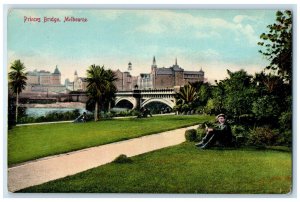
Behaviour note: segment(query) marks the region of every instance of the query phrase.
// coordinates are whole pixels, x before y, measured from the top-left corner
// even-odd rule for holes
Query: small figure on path
[[[147,118],[149,114],[150,117],[152,117],[152,115],[149,109],[144,107],[143,106],[140,110],[140,116],[139,114],[138,118]]]
[[[213,145],[217,142],[222,145],[225,146],[231,146],[232,142],[232,134],[231,129],[227,122],[226,123],[226,118],[224,114],[220,114],[216,117],[219,123],[213,128],[208,128],[206,125],[206,136],[202,139],[203,140],[195,145],[196,146],[202,149],[205,149]]]

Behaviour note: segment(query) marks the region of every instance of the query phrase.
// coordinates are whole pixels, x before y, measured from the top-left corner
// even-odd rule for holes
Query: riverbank
[[[77,102],[55,102],[57,103],[45,104],[22,104],[21,106],[29,108],[75,108],[80,109],[85,108],[85,103]]]

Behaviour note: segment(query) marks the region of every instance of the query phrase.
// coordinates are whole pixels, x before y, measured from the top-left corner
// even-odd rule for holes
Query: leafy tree
[[[246,71],[242,70],[236,72],[232,72],[228,70],[227,71],[229,77],[221,82],[224,89],[224,107],[227,113],[232,116],[236,121],[240,121],[240,118],[242,115],[251,114],[252,104],[257,95],[257,92],[255,87],[253,83],[252,82],[252,76],[248,75]]]
[[[113,74],[111,70],[105,70],[103,65],[102,67],[94,65],[92,65],[88,68],[87,73],[87,83],[88,81],[87,90],[88,94],[92,100],[90,100],[90,103],[95,103],[94,118],[95,122],[99,120],[99,114],[100,102],[102,107],[111,100],[114,95],[116,88],[114,82],[116,80],[116,76]]]
[[[270,64],[265,68],[273,70],[277,70],[278,74],[290,83],[292,76],[292,12],[288,10],[283,11],[285,12],[279,11],[276,12],[276,22],[267,26],[268,30],[268,33],[261,33],[260,38],[264,41],[258,42],[258,45],[262,46],[263,50],[258,51],[261,53],[270,61]]]
[[[264,96],[259,98],[253,102],[253,105],[252,110],[257,120],[268,123],[272,124],[276,124],[278,119],[278,117],[280,114],[280,108],[278,104],[278,99],[274,96],[270,95],[266,95]]]
[[[11,65],[10,70],[11,68],[11,70],[8,75],[9,81],[9,85],[12,90],[15,95],[16,93],[16,103],[15,114],[15,118],[16,124],[18,121],[18,117],[19,99],[19,95],[25,88],[26,87],[27,73],[25,73],[25,70],[26,68],[23,63],[19,60],[15,60]]]

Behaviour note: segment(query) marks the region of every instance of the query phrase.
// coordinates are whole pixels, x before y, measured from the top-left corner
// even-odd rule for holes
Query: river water
[[[78,109],[81,114],[86,111],[84,108],[78,108],[80,109],[76,108],[27,108],[26,113],[28,116],[33,117],[45,116],[46,114],[56,112],[63,112],[72,111]]]
[[[26,113],[28,116],[33,117],[45,116],[46,114],[56,112],[63,112],[72,111],[78,109],[81,115],[84,112],[86,112],[86,109],[84,108],[42,108],[38,107],[40,108],[27,108]],[[113,108],[112,110],[117,112],[129,110],[125,108]]]

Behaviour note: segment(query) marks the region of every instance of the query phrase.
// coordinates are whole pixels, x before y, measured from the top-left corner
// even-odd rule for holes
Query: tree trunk
[[[94,119],[96,121],[98,121],[98,104],[99,106],[98,101],[96,101],[95,106]]]
[[[111,110],[111,101],[109,101],[108,106],[108,112],[112,111]]]
[[[18,91],[17,89],[16,98],[16,108],[15,117],[16,121],[15,119],[17,125],[18,119],[18,109],[19,101],[19,97],[18,99],[19,95]]]

